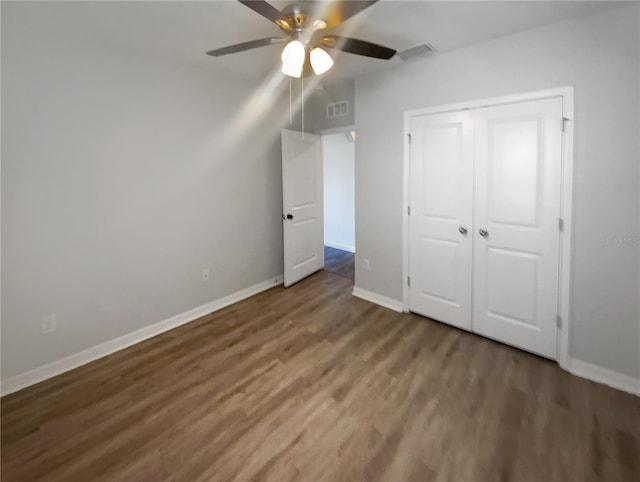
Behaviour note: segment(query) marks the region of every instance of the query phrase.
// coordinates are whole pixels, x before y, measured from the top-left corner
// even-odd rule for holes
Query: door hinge
[[[410,217],[411,213],[411,208],[409,205],[407,208],[407,213]]]
[[[561,232],[564,231],[564,222],[562,218],[559,218],[558,221],[558,225],[559,229]]]
[[[412,137],[411,133],[407,133],[408,142],[410,145],[412,141]]]
[[[558,330],[559,329],[562,329],[562,319],[560,315],[558,313],[556,322]]]
[[[566,128],[566,122],[570,120],[569,118],[563,117],[562,118],[562,132],[565,132]]]
[[[409,275],[407,278],[407,283],[410,288],[411,285],[411,279]]]

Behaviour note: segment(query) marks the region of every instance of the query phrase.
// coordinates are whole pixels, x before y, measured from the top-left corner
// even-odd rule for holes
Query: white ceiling
[[[73,2],[31,2],[20,4],[21,21],[35,22],[31,28],[46,29],[53,35],[63,35],[82,42],[96,43],[156,56],[161,56],[250,79],[262,79],[278,62],[281,47],[276,45],[217,58],[206,56],[205,51],[231,44],[264,37],[280,36],[281,32],[275,25],[234,0],[211,1],[141,1]],[[571,18],[594,14],[616,7],[626,2],[604,1],[502,1],[405,1],[383,0],[337,27],[334,32],[386,45],[399,51],[424,43],[430,44],[440,53],[521,31]],[[370,59],[348,54],[336,55],[336,65],[329,75],[333,79],[351,77],[389,67],[403,61],[397,57],[389,61]],[[292,2],[275,0],[271,4],[280,9]]]

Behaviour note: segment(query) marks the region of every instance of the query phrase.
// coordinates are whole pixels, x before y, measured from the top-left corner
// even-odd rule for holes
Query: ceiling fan
[[[283,73],[296,78],[305,77],[314,73],[318,76],[333,67],[333,60],[324,48],[329,48],[363,56],[381,59],[389,59],[395,55],[396,50],[366,41],[326,33],[325,30],[331,29],[377,2],[379,0],[336,0],[329,2],[302,1],[285,7],[282,12],[263,0],[237,0],[241,3],[277,25],[288,37],[272,37],[249,41],[224,47],[207,52],[207,54],[216,57],[269,45],[286,43],[281,56]]]

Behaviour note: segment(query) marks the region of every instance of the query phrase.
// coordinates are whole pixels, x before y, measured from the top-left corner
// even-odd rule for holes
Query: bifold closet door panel
[[[550,358],[556,358],[559,248],[559,227],[562,148],[562,100],[557,98],[480,109],[475,112],[474,123],[475,138],[474,159],[475,183],[474,208],[474,296],[473,331],[498,340]]]
[[[472,208],[473,176],[473,113],[458,112],[449,114],[427,115],[413,118],[410,123],[411,135],[409,174],[410,183],[409,250],[409,310],[467,330],[471,328]]]

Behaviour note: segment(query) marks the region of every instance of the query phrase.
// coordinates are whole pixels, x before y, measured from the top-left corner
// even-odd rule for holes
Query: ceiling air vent
[[[417,57],[426,55],[434,51],[433,47],[427,44],[423,44],[405,50],[397,53],[397,54],[402,60],[406,61]]]

